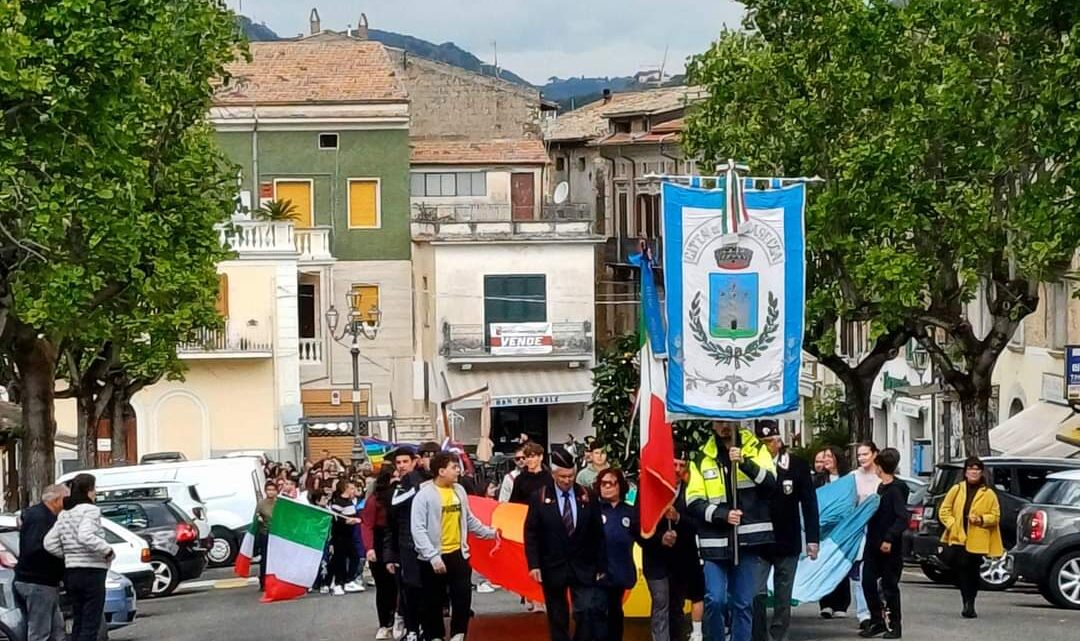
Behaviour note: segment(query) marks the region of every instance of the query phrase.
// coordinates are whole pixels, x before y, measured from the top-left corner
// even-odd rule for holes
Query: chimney
[[[603,90],[603,103],[606,104],[610,102],[612,98],[611,90],[608,87]]]
[[[355,38],[361,40],[368,40],[368,20],[365,13],[362,13],[356,30],[355,31]]]
[[[312,8],[309,19],[310,25],[310,35],[315,35],[321,32],[321,20],[317,8]]]

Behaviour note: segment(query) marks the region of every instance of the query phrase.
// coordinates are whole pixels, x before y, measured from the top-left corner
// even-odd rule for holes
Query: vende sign
[[[540,322],[528,322],[524,323],[490,323],[490,353],[495,356],[538,355],[552,353],[553,349],[552,327],[550,323]]]

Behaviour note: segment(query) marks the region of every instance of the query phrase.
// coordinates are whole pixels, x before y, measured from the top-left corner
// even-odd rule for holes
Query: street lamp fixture
[[[354,287],[347,296],[349,307],[348,321],[339,335],[337,331],[340,323],[340,313],[332,304],[325,314],[326,325],[333,340],[349,348],[352,362],[352,398],[353,430],[354,439],[367,435],[367,428],[361,429],[360,412],[359,357],[360,353],[359,340],[361,336],[369,340],[375,340],[381,328],[382,311],[375,305],[365,305],[360,288]]]

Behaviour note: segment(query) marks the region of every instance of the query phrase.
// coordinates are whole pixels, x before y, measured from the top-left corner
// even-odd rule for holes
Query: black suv
[[[1061,607],[1080,610],[1080,470],[1054,474],[1036,496],[1033,504],[1023,510],[1018,518],[1019,543],[1011,552],[1017,574],[1027,580],[1037,584],[1042,595],[1050,602]]]
[[[1021,510],[1029,504],[1043,486],[1049,474],[1080,468],[1080,460],[1020,457],[989,457],[984,460],[986,477],[997,493],[1001,509],[1001,532],[1005,549],[1010,551],[1017,542],[1016,519]],[[914,556],[926,576],[935,582],[953,583],[952,573],[940,560],[942,526],[937,516],[940,505],[949,489],[963,478],[963,462],[952,462],[937,465],[925,500],[921,525],[913,540]],[[1003,590],[1012,586],[1017,580],[1010,555],[999,559],[986,559],[982,569],[982,588],[989,590]]]
[[[209,540],[199,541],[197,528],[188,516],[169,499],[134,499],[114,501],[107,500],[97,502],[103,516],[141,536],[148,542],[150,549],[150,564],[154,572],[154,579],[149,596],[154,597],[166,596],[172,593],[180,582],[199,578],[206,567]]]

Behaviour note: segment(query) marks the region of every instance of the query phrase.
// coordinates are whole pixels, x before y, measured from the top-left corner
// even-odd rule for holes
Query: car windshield
[[[1060,480],[1048,480],[1035,497],[1034,502],[1045,504],[1080,507],[1080,481],[1068,480],[1058,479]]]
[[[963,469],[956,467],[938,467],[935,471],[930,485],[929,494],[933,496],[943,495],[947,493],[949,489],[959,481],[963,474]]]

